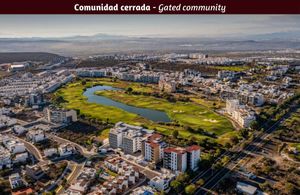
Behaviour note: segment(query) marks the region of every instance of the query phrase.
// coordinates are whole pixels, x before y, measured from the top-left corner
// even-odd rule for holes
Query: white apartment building
[[[44,140],[47,139],[45,132],[42,130],[30,130],[26,135],[27,139],[32,142],[36,143]]]
[[[198,169],[199,167],[198,168],[198,163],[199,163],[201,159],[200,158],[200,147],[196,145],[191,145],[193,146],[190,146],[186,148],[187,154],[187,164],[189,169],[194,171]]]
[[[170,93],[176,92],[176,82],[173,80],[172,80],[165,78],[160,78],[159,83],[159,89],[162,91]]]
[[[77,121],[77,114],[75,110],[66,110],[55,108],[54,106],[50,106],[44,110],[46,120],[53,123],[69,123]]]
[[[109,141],[110,147],[115,148],[119,148],[123,149],[125,153],[132,154],[142,149],[142,140],[146,139],[149,136],[153,133],[153,130],[149,130],[142,128],[144,127],[135,126],[123,123],[124,122],[120,122],[116,123],[115,127],[110,129],[109,137]]]
[[[248,109],[243,105],[240,105],[239,100],[235,100],[237,99],[233,100],[227,100],[226,103],[226,110],[229,115],[242,127],[244,128],[248,128],[250,126],[251,122],[255,120],[256,119],[255,114],[254,112]]]

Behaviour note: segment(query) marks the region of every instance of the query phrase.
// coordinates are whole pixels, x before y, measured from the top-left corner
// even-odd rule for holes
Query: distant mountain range
[[[266,34],[248,35],[234,35],[219,37],[184,37],[140,36],[133,36],[111,35],[101,33],[89,36],[85,36],[51,37],[12,38],[0,38],[0,52],[47,52],[65,55],[75,56],[82,55],[84,56],[89,55],[109,53],[126,52],[163,51],[194,51],[223,50],[234,51],[241,50],[241,51],[250,50],[288,49],[286,48],[300,49],[300,31],[293,31],[289,32],[278,32]]]
[[[234,34],[229,36],[211,37],[203,36],[205,37],[190,36],[184,37],[169,37],[156,35],[142,36],[131,36],[117,35],[113,35],[102,33],[91,35],[78,35],[74,36],[56,37],[41,37],[7,38],[1,38],[0,36],[0,41],[8,41],[13,40],[18,41],[16,40],[23,41],[47,41],[45,40],[52,41],[90,41],[113,40],[136,39],[194,39],[199,39],[207,41],[220,40],[233,41],[237,40],[242,41],[250,41],[248,40],[257,41],[282,40],[295,41],[300,41],[300,31],[287,31],[285,32],[278,32],[261,34],[247,35]]]

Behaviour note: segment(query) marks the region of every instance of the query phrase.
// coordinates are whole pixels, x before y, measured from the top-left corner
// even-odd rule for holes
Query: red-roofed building
[[[200,147],[196,145],[191,145],[193,146],[190,146],[186,148],[187,154],[187,165],[190,170],[194,170],[194,171],[198,169],[198,164],[200,160]]]
[[[29,195],[34,193],[33,189],[31,188],[26,188],[24,189],[10,193],[13,195]]]
[[[174,171],[179,171],[183,172],[186,171],[187,167],[187,154],[186,149],[178,147],[167,147],[169,148],[165,148],[164,151],[163,164],[164,168],[170,169]]]
[[[150,136],[149,136],[147,140],[143,141],[142,146],[142,153],[144,157],[145,160],[148,161],[155,163],[155,164],[161,161],[163,157],[163,149],[165,144],[162,140],[162,135],[156,133]]]

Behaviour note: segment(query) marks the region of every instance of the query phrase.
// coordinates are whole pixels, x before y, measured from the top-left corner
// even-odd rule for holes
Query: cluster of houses
[[[68,195],[74,195],[78,194],[79,195],[83,194],[87,194],[87,190],[89,189],[90,185],[96,177],[96,169],[85,167],[84,168],[74,182],[73,181],[64,193],[63,191],[63,194]]]
[[[43,94],[50,93],[54,91],[64,84],[70,82],[75,76],[66,70],[62,70],[56,72],[46,71],[36,74],[26,73],[19,77],[14,76],[0,80],[0,95],[3,101],[7,104],[12,104],[21,103],[28,106],[38,105],[44,103]]]
[[[6,115],[0,115],[0,129],[3,128],[10,127],[16,124],[17,123],[16,119],[10,117]]]
[[[28,153],[24,144],[25,143],[20,142],[16,139],[15,138],[0,134],[0,169],[10,168],[12,167],[14,163],[19,163],[26,162],[28,158]]]

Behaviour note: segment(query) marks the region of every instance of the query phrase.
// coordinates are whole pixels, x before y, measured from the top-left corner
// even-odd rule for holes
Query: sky
[[[300,15],[0,15],[0,37],[55,37],[81,35],[93,35],[98,33],[102,33],[114,35],[139,36],[168,37],[203,36],[208,37],[233,36],[238,35],[247,35],[264,34],[277,32],[300,31]]]

